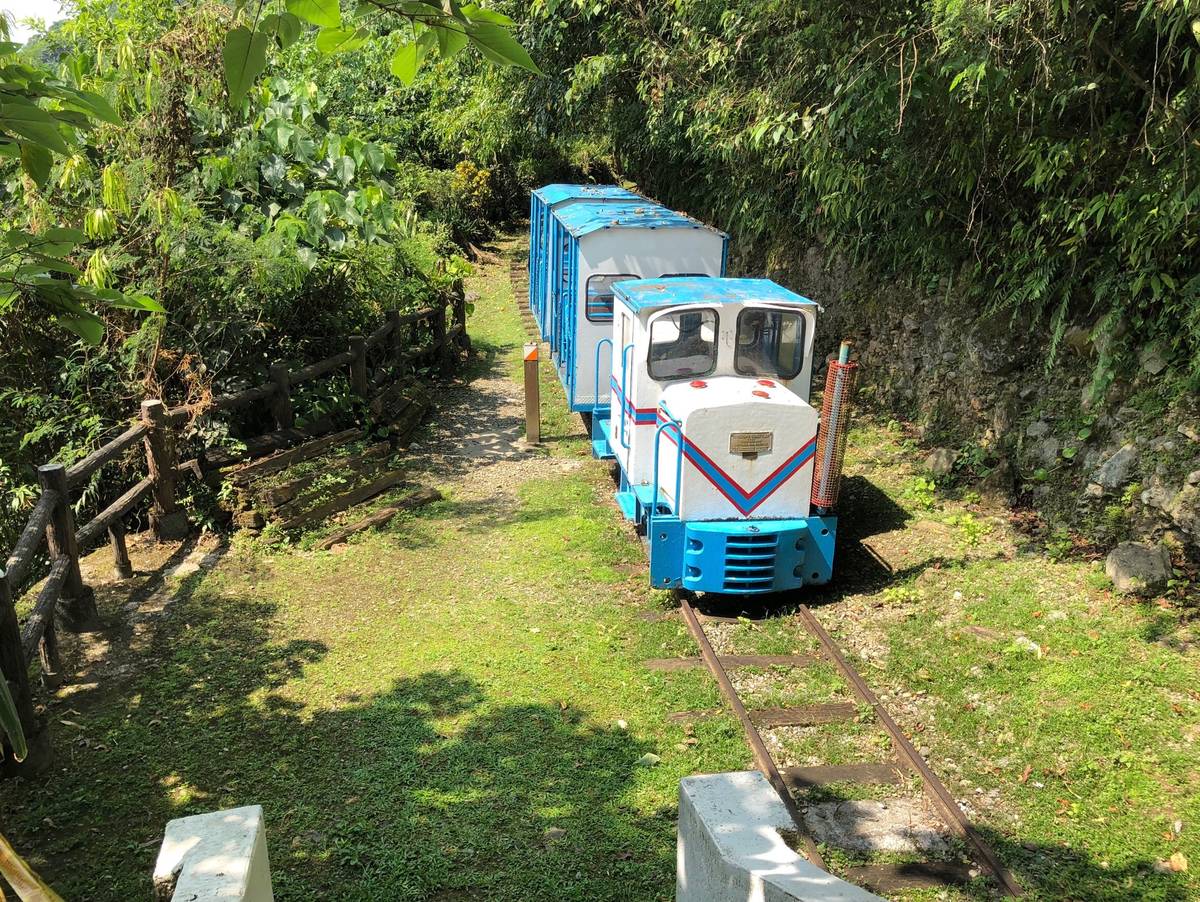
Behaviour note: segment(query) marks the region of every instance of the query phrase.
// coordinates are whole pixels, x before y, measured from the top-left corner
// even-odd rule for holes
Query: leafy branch
[[[366,10],[384,13],[397,23],[407,23],[413,36],[399,45],[392,55],[389,71],[406,85],[411,85],[428,56],[436,51],[442,59],[449,59],[471,44],[488,60],[500,66],[516,66],[538,75],[542,74],[526,50],[512,37],[513,20],[497,11],[449,0],[442,5],[424,0],[364,0]],[[266,69],[268,49],[272,43],[283,49],[298,41],[306,24],[316,27],[315,45],[322,53],[331,55],[359,49],[377,36],[365,25],[365,15],[360,13],[358,21],[345,22],[338,0],[285,0],[281,10],[264,14],[269,0],[261,0],[249,25],[239,25],[228,33],[222,55],[229,102],[239,107],[250,89]]]

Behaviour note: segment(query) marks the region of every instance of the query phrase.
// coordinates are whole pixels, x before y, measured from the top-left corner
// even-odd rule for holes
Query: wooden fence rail
[[[431,306],[406,314],[390,311],[383,324],[366,336],[350,336],[347,350],[293,371],[282,361],[269,366],[269,381],[229,394],[211,397],[206,403],[182,405],[168,409],[160,399],[142,401],[138,421],[69,467],[53,462],[38,469],[41,493],[0,574],[0,678],[7,679],[30,745],[30,759],[17,770],[42,770],[48,765],[49,745],[40,734],[32,699],[29,670],[35,657],[39,659],[42,682],[53,687],[61,681],[57,626],[77,632],[94,628],[98,620],[93,594],[80,575],[79,556],[107,536],[113,548],[115,574],[122,579],[133,575],[125,544],[124,519],[149,497],[149,523],[157,540],[182,538],[191,527],[175,495],[178,481],[234,462],[239,458],[222,448],[181,464],[178,459],[179,429],[198,417],[266,402],[279,431],[247,441],[246,457],[318,434],[322,429],[295,430],[291,392],[294,387],[344,369],[353,390],[363,398],[389,380],[425,366],[446,374],[452,371],[462,349],[468,348],[465,298],[459,285],[449,306]],[[144,447],[147,475],[77,528],[74,522],[72,491],[87,483],[100,468],[122,457],[139,443]],[[13,601],[27,589],[43,551],[49,560],[49,572],[24,623],[20,625]]]

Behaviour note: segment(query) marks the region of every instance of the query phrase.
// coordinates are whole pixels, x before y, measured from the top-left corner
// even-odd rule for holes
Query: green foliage
[[[970,512],[963,512],[954,514],[946,518],[945,522],[949,526],[956,529],[961,544],[965,547],[973,548],[978,546],[983,538],[991,532],[991,528],[987,522],[980,519]]]
[[[466,269],[459,244],[487,234],[495,209],[488,170],[476,166],[462,179],[453,170],[460,157],[433,149],[425,136],[424,91],[400,91],[385,70],[395,44],[381,18],[350,17],[323,0],[240,11],[214,4],[180,5],[167,0],[79,0],[72,17],[26,47],[0,46],[14,103],[27,95],[39,113],[0,111],[0,200],[7,257],[0,260],[0,283],[9,268],[15,290],[0,293],[0,327],[6,352],[0,360],[0,476],[0,546],[8,545],[27,513],[36,464],[52,459],[73,462],[119,425],[147,393],[189,403],[262,381],[271,361],[303,362],[343,350],[345,335],[373,330],[386,309],[414,309],[440,299]],[[132,455],[85,488],[80,505],[93,508],[135,475],[141,463]],[[345,404],[333,395],[297,398],[300,417]],[[509,20],[473,6],[463,8],[468,21],[509,29]],[[198,424],[195,439],[222,444],[237,441],[213,424]],[[442,52],[456,49],[432,24],[414,24]],[[426,3],[379,15],[407,19],[430,12]],[[90,345],[62,344],[64,325]],[[459,54],[453,65],[484,65],[475,54]],[[25,150],[39,142],[47,147],[43,157]],[[430,66],[423,78],[450,79]],[[383,83],[363,78],[367,71],[382,73]]]
[[[897,585],[886,587],[879,596],[884,605],[900,607],[916,604],[921,600],[921,593],[916,589],[910,586]]]
[[[1083,323],[1100,349],[1093,388],[1102,392],[1114,371],[1133,366],[1136,350],[1156,340],[1178,372],[1200,386],[1200,276],[1195,265],[1200,207],[1197,76],[1200,70],[1195,3],[1168,1],[1054,3],[1043,0],[923,0],[908,5],[747,0],[644,4],[626,0],[535,0],[527,44],[550,78],[520,82],[503,72],[477,71],[466,97],[445,94],[448,115],[462,141],[495,153],[496,169],[508,172],[549,153],[544,145],[601,179],[607,167],[665,202],[711,220],[734,233],[734,245],[748,260],[781,268],[814,242],[890,281],[900,277],[917,290],[948,278],[958,299],[973,309],[1009,312],[1022,329],[1036,323],[1055,351],[1069,323]]]
[[[102,339],[104,325],[91,308],[98,303],[144,311],[162,311],[158,303],[143,295],[123,295],[113,290],[94,270],[89,274],[81,271],[72,258],[86,236],[78,230],[45,224],[42,191],[48,188],[56,154],[72,154],[98,120],[116,127],[121,121],[108,101],[100,94],[74,86],[44,68],[16,59],[18,44],[0,41],[0,57],[4,62],[0,77],[0,159],[16,160],[24,181],[12,170],[5,191],[27,202],[23,214],[5,218],[0,230],[0,317],[24,302],[51,314],[57,323],[94,345]],[[120,175],[104,171],[105,194],[127,200]],[[101,210],[88,219],[92,231],[111,234],[111,222]]]
[[[1075,547],[1074,539],[1065,528],[1057,528],[1046,543],[1046,555],[1052,561],[1058,562],[1068,559]]]
[[[911,502],[919,509],[927,511],[932,510],[936,503],[937,498],[936,494],[937,486],[933,479],[923,476],[914,476],[903,491],[903,497]]]
[[[448,60],[469,44],[475,46],[486,59],[500,66],[516,66],[535,74],[542,74],[526,50],[511,36],[512,19],[493,10],[451,1],[444,6],[430,0],[407,0],[401,3],[366,2],[356,10],[353,22],[345,23],[338,0],[285,0],[285,9],[264,14],[265,10],[279,5],[262,0],[256,4],[245,4],[252,14],[249,24],[238,25],[227,33],[222,52],[225,82],[231,104],[237,110],[246,94],[267,66],[268,48],[274,42],[284,49],[296,40],[305,22],[318,28],[314,43],[319,52],[330,55],[356,51],[372,41],[384,42],[386,34],[406,32],[411,36],[395,46],[389,71],[406,85],[411,85],[427,56],[435,51]]]

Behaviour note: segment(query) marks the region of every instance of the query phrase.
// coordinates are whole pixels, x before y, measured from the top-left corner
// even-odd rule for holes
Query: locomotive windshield
[[[790,381],[798,375],[803,365],[805,326],[803,316],[797,313],[771,309],[748,307],[740,312],[737,323],[737,344],[735,358],[735,369],[738,374],[749,376],[768,376]]]
[[[661,316],[651,324],[648,368],[651,378],[657,380],[681,379],[708,375],[715,369],[717,357],[717,314],[713,309],[673,312]]]

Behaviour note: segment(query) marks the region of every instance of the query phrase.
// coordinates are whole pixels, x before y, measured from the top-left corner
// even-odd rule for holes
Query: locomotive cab
[[[763,279],[675,278],[616,283],[610,404],[593,418],[595,452],[618,459],[622,476],[618,500],[624,513],[646,531],[653,585],[705,591],[748,593],[777,591],[830,580],[835,518],[809,515],[819,416],[808,402],[817,307],[813,302]]]

